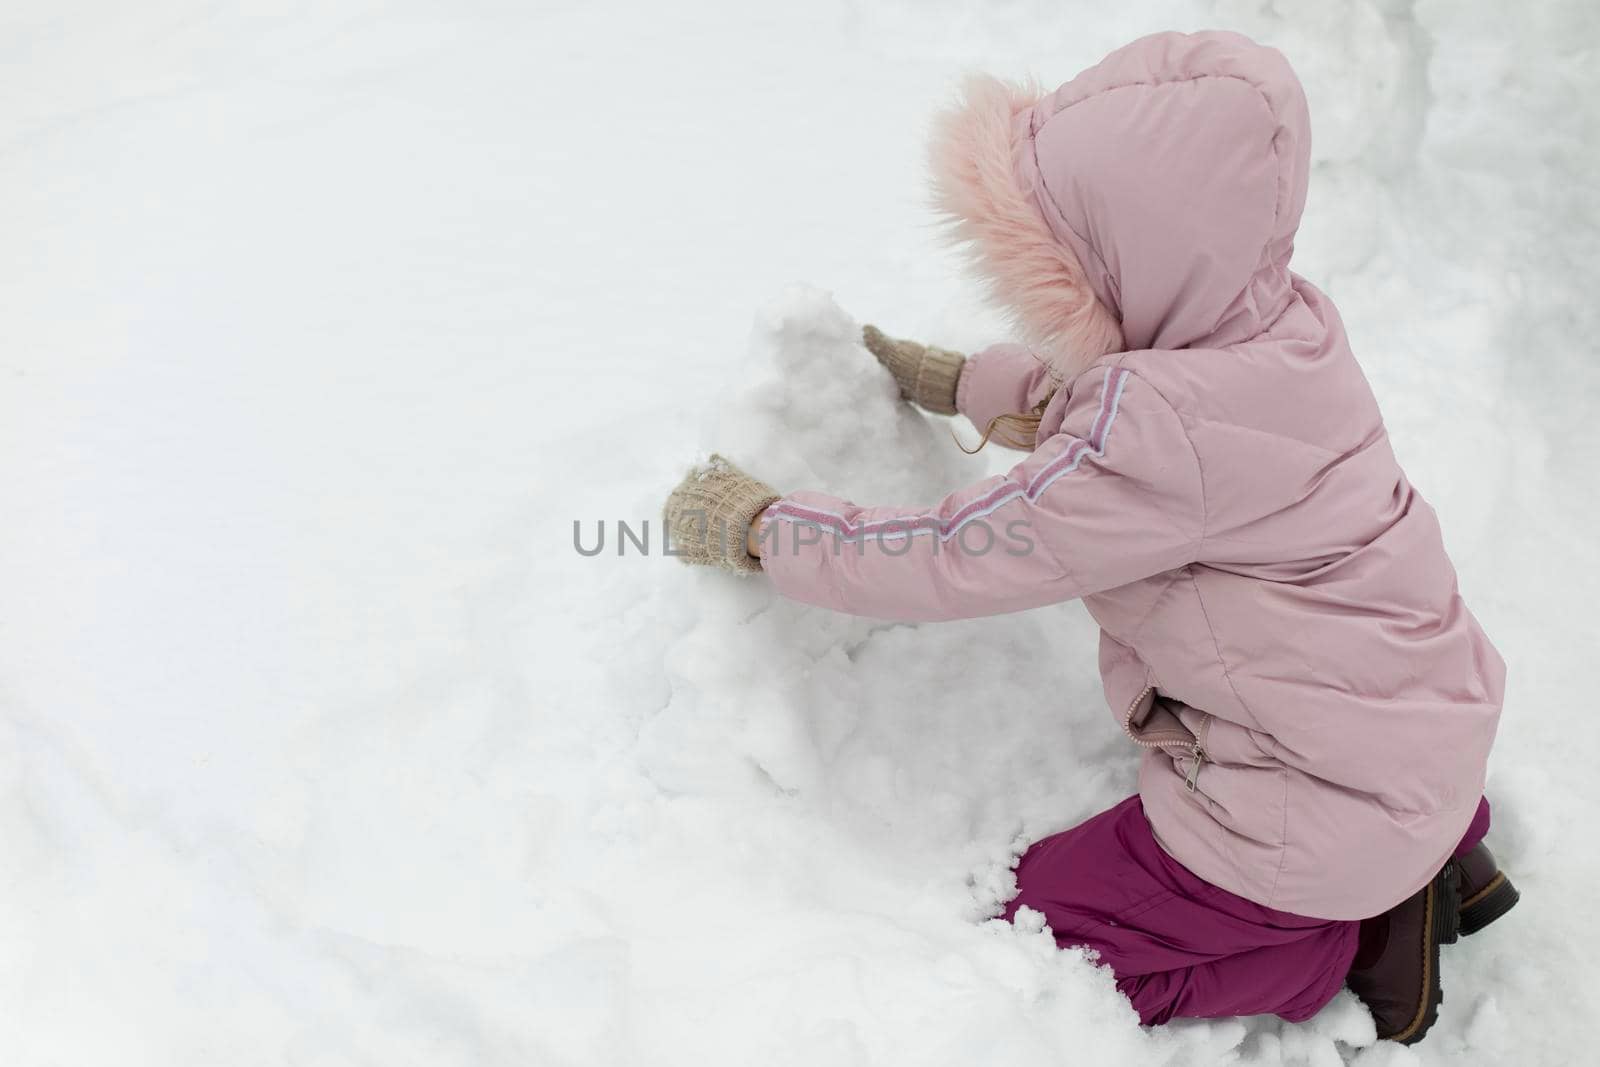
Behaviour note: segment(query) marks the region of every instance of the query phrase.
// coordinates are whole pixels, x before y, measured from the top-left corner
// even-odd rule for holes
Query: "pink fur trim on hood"
[[[1069,379],[1103,354],[1125,348],[1118,318],[1098,299],[1075,252],[1052,233],[1033,194],[1020,186],[1015,165],[1019,132],[1026,134],[1029,112],[1042,95],[1031,85],[1009,85],[990,76],[974,75],[964,85],[962,100],[937,118],[929,151],[936,207],[947,218],[953,240],[967,244],[976,268],[987,280],[992,298],[1012,311],[1019,327],[1042,350],[1059,375]]]

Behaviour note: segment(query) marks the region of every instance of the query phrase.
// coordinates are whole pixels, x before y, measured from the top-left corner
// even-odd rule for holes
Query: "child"
[[[1282,55],[1234,33],[1158,34],[1130,43],[1048,96],[978,78],[938,127],[933,158],[941,204],[1033,344],[993,346],[970,358],[865,330],[865,342],[912,401],[933,412],[965,414],[984,434],[1032,451],[1009,473],[953,493],[931,509],[860,506],[813,491],[780,495],[721,459],[693,472],[667,502],[669,534],[688,560],[766,573],[784,596],[846,612],[903,621],[977,617],[1080,597],[1101,627],[1100,671],[1117,726],[1144,750],[1138,796],[1028,849],[1017,870],[1018,906],[1042,911],[1059,943],[1096,949],[1144,1021],[1271,1012],[1293,1021],[1311,1017],[1347,982],[1372,1009],[1380,1036],[1413,1043],[1432,1025],[1440,999],[1438,947],[1499,917],[1518,897],[1481,842],[1489,821],[1481,790],[1502,701],[1504,665],[1461,599],[1434,514],[1397,466],[1374,399],[1330,300],[1288,268],[1309,174],[1308,111],[1301,87]]]

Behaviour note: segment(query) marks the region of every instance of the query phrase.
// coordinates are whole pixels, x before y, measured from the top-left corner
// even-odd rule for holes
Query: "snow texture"
[[[0,10],[0,276],[6,339],[0,358],[0,1053],[3,1064],[860,1065],[1577,1063],[1591,1059],[1600,919],[1592,907],[1600,788],[1585,753],[1595,639],[1597,485],[1600,13],[1586,0],[1506,6],[1481,0],[1058,2],[575,3],[116,4],[17,1]],[[1134,35],[1209,26],[1236,28],[1285,49],[1311,95],[1316,165],[1296,266],[1338,301],[1409,474],[1439,512],[1466,597],[1511,664],[1510,695],[1490,777],[1494,847],[1525,895],[1508,919],[1446,951],[1441,1022],[1416,1049],[1374,1043],[1370,1017],[1346,994],[1300,1027],[1261,1017],[1142,1029],[1103,968],[1055,946],[1034,914],[1013,926],[991,921],[1018,849],[1129,794],[1136,758],[1102,707],[1091,623],[1078,604],[972,623],[891,627],[778,602],[767,586],[661,559],[657,516],[664,491],[711,448],[784,489],[812,486],[882,503],[923,503],[1007,461],[1000,449],[963,456],[947,423],[910,413],[855,339],[856,321],[967,351],[1004,335],[930,225],[920,153],[928,120],[968,67],[1059,82]],[[617,521],[651,526],[651,554],[618,553]]]

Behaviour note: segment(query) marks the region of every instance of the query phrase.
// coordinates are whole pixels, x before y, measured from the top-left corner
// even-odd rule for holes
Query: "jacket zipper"
[[[1148,748],[1164,748],[1162,743],[1141,739],[1133,734],[1131,720],[1139,705],[1156,687],[1148,684],[1131,702],[1124,714],[1123,727],[1126,734],[1138,745]],[[1193,743],[1184,747],[1188,748],[1193,760],[1192,765],[1185,778],[1185,788],[1191,794],[1195,792],[1201,765],[1208,758],[1198,735]],[[1209,725],[1210,717],[1209,712],[1203,721],[1202,732]]]
[[[1196,785],[1201,765],[1206,759],[1206,754],[1201,744],[1197,740],[1192,747],[1193,762],[1185,780],[1185,786],[1187,791],[1192,794],[1196,789]]]
[[[1125,732],[1135,743],[1144,747],[1160,747],[1158,743],[1142,740],[1133,734],[1131,720],[1139,705],[1156,687],[1148,684],[1134,699],[1125,711],[1122,721],[1122,725]]]
[[[1195,790],[1201,764],[1206,761],[1207,756],[1203,746],[1205,737],[1211,721],[1211,714],[1206,712],[1202,719],[1192,748],[1194,759],[1193,765],[1186,777],[1186,790],[1192,794]]]

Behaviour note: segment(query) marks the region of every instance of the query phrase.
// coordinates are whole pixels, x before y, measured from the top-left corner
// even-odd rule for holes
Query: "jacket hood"
[[[1303,90],[1282,54],[1234,32],[1151,34],[1119,49],[1050,94],[980,75],[968,80],[958,104],[938,118],[930,151],[936,204],[971,251],[995,298],[1013,311],[1023,332],[1066,374],[1079,370],[1109,351],[1233,345],[1259,334],[1276,320],[1292,298],[1289,264],[1309,177],[1309,117]]]

